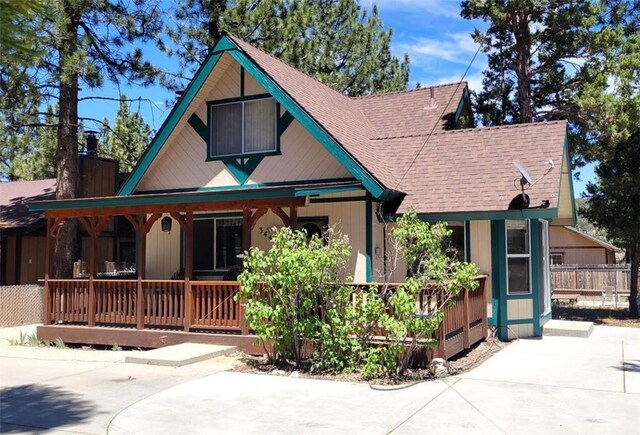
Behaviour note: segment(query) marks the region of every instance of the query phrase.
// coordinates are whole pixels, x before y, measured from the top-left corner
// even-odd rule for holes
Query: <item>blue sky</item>
[[[398,58],[408,53],[410,57],[410,88],[419,82],[424,86],[459,81],[477,50],[478,46],[473,42],[471,35],[476,27],[483,29],[486,25],[480,20],[463,20],[459,14],[459,0],[361,0],[361,4],[366,7],[376,3],[385,26],[393,28],[392,51]],[[132,104],[131,109],[140,111],[146,122],[155,130],[159,128],[171,109],[164,106],[164,101],[172,99],[173,95],[158,85],[146,88],[121,85],[119,89],[130,98],[141,98],[147,101]],[[80,116],[84,116],[102,119],[106,117],[113,121],[119,103],[89,100],[82,103],[79,109]],[[482,85],[482,72],[486,66],[486,58],[481,52],[476,58],[465,78],[472,90],[480,90]],[[152,47],[145,49],[145,54],[156,64],[167,71],[176,71],[176,61],[169,59]],[[85,94],[117,97],[119,93],[118,87],[113,86],[98,90],[90,91]],[[581,168],[581,180],[593,180],[593,166]],[[579,197],[584,188],[584,181],[574,180],[575,195]],[[94,127],[87,123],[87,127]]]

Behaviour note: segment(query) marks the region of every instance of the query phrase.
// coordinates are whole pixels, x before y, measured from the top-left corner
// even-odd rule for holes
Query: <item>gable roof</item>
[[[510,201],[520,192],[518,181],[520,177],[512,162],[517,160],[527,169],[535,180],[542,176],[546,169],[544,162],[550,159],[554,161],[556,167],[547,175],[526,191],[532,207],[540,205],[543,200],[550,200],[549,209],[557,209],[558,205],[562,161],[565,156],[565,145],[566,121],[550,122],[435,132],[425,144],[427,136],[396,138],[377,141],[376,153],[406,174],[399,185],[399,190],[407,194],[399,208],[398,213],[406,212],[410,207],[420,213],[507,212]]]
[[[123,185],[119,195],[131,194],[149,166],[164,144],[180,119],[188,117],[186,110],[196,94],[213,69],[222,52],[227,52],[284,107],[357,179],[376,197],[381,197],[387,192],[394,191],[398,183],[396,168],[371,152],[371,140],[389,135],[374,125],[385,115],[384,110],[390,104],[397,104],[396,99],[406,99],[405,108],[424,106],[429,102],[420,103],[419,99],[425,92],[403,92],[371,97],[367,99],[355,99],[346,96],[232,35],[225,34],[218,42],[179,100],[127,181]],[[439,87],[436,93],[441,101],[451,101],[451,111],[455,112],[459,103],[461,91],[467,84],[454,87]],[[443,113],[439,107],[436,112]]]
[[[615,251],[622,251],[622,249],[591,235],[581,231],[571,226],[564,226],[564,228],[576,234],[581,237],[586,238],[586,239],[595,243],[607,249]]]
[[[24,181],[6,182],[0,183],[0,228],[4,229],[26,227],[35,223],[43,217],[41,213],[29,211],[29,202],[53,199],[55,196],[56,178],[32,181]]]

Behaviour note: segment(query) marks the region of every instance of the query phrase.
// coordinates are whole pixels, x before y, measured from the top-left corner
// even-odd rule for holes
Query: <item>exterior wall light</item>
[[[161,220],[161,228],[163,232],[170,232],[172,227],[172,220],[170,217],[166,216]]]

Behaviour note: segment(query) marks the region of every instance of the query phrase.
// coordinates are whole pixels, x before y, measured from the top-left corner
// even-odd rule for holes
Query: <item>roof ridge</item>
[[[348,97],[353,100],[381,97],[392,95],[421,91],[425,91],[431,88],[441,88],[453,86],[457,86],[463,83],[469,84],[465,79],[463,81],[447,83],[435,85],[397,91],[386,92],[360,96]]]
[[[224,32],[228,35],[234,39],[242,42],[261,52],[274,60],[279,62],[294,70],[298,73],[307,77],[315,81],[328,89],[338,95],[349,100],[353,99],[340,92],[313,76],[301,71],[286,61],[277,57],[269,52],[255,46],[249,42],[245,40],[230,32]]]

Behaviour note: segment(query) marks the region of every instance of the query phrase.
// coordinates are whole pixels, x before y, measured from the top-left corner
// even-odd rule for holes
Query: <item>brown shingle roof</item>
[[[411,207],[421,213],[443,213],[493,211],[506,211],[511,200],[519,191],[519,174],[511,162],[518,161],[527,169],[535,181],[546,171],[545,161],[552,159],[556,166],[547,176],[527,190],[532,206],[537,206],[544,200],[549,200],[551,208],[557,208],[567,121],[546,122],[498,127],[455,130],[433,134],[411,167],[411,163],[428,136],[378,140],[376,153],[396,167],[400,173],[399,178],[407,174],[396,189],[408,194],[397,212],[402,213]]]
[[[467,82],[462,82],[400,92],[396,92],[356,98],[355,101],[362,111],[376,128],[376,134],[374,139],[427,135],[435,128],[440,131],[448,128],[463,97]],[[431,91],[433,91],[433,103],[431,99]]]
[[[29,202],[53,199],[55,196],[56,179],[43,179],[45,180],[6,182],[0,183],[0,228],[12,228],[29,226],[42,218],[42,213],[34,212],[29,212],[28,207]]]
[[[371,151],[372,145],[369,140],[381,137],[390,137],[410,135],[432,129],[447,102],[451,100],[450,108],[455,112],[466,83],[459,85],[438,86],[434,89],[436,101],[439,106],[434,109],[423,109],[429,104],[430,95],[427,88],[418,90],[376,95],[364,98],[350,98],[301,72],[233,35],[229,35],[236,45],[261,68],[290,96],[310,115],[356,160],[373,176],[387,188],[393,188],[398,182],[396,169]],[[451,99],[453,91],[455,96]]]

